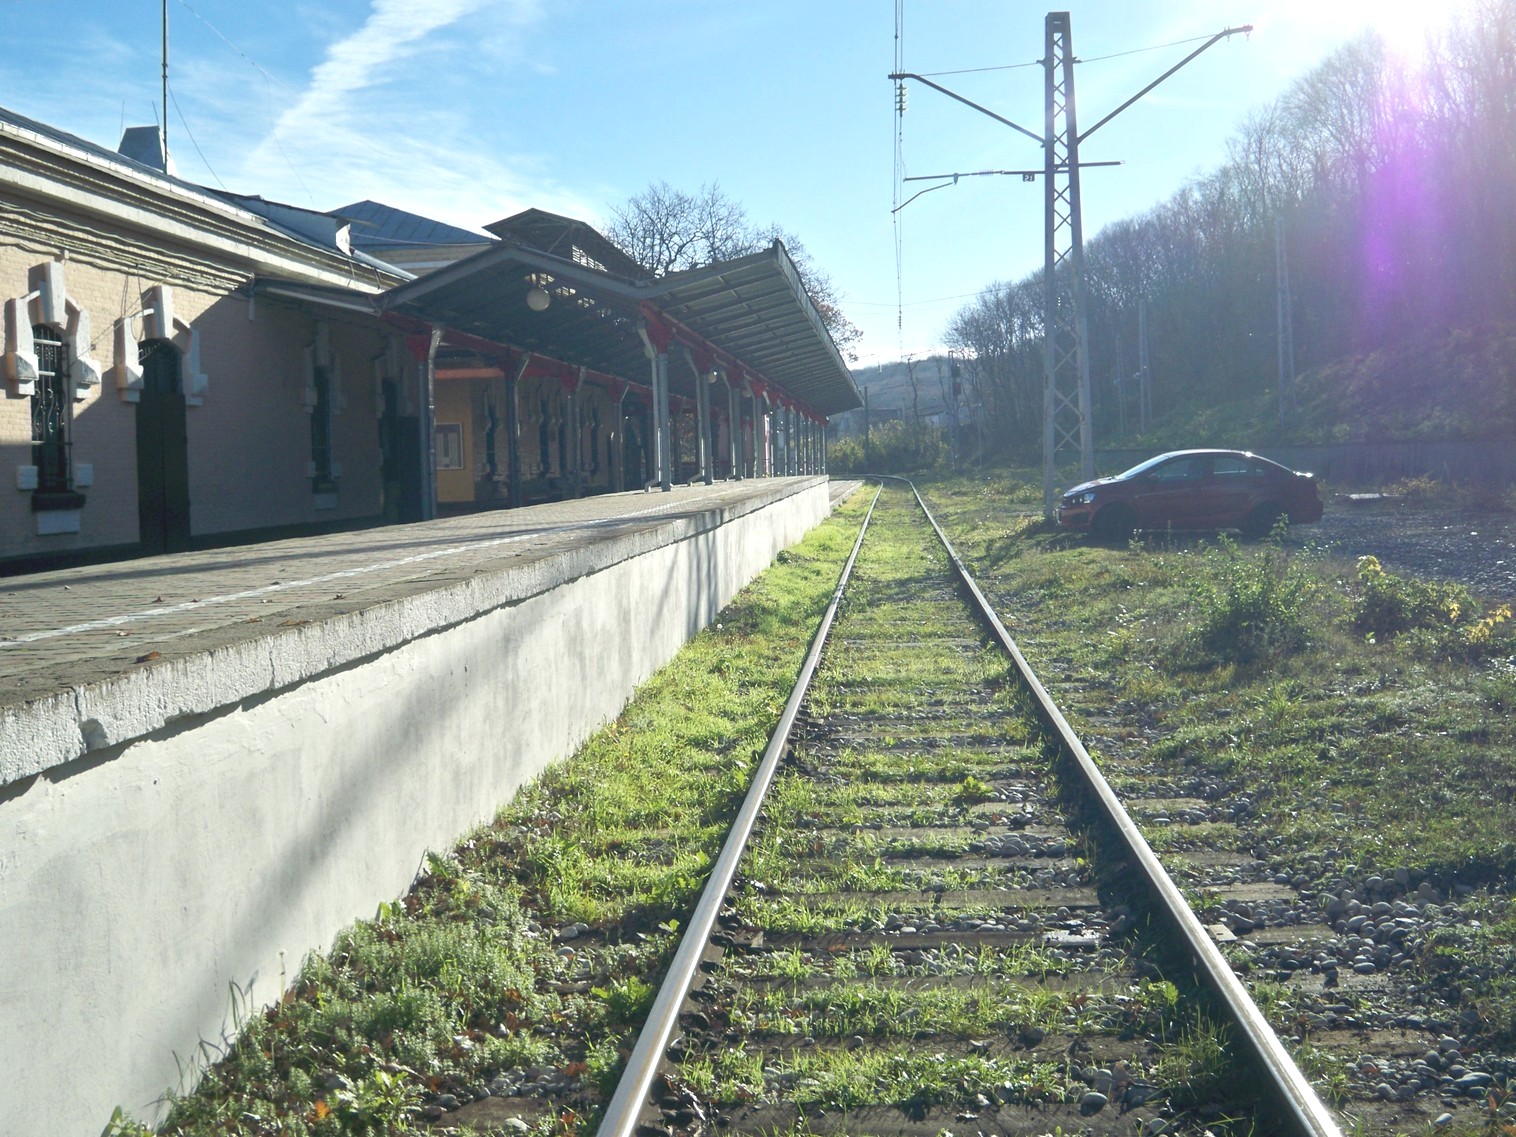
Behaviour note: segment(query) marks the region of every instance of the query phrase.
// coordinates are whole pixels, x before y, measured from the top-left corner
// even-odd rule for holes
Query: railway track
[[[601,1137],[735,1133],[1337,1133],[1336,1123],[1290,1061],[912,491],[890,487],[875,501],[797,684],[600,1127]]]

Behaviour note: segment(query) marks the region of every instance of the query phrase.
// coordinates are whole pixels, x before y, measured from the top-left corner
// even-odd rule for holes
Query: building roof
[[[486,235],[425,217],[371,200],[363,200],[329,211],[330,215],[351,223],[350,239],[353,246],[382,257],[386,251],[405,248],[461,245],[476,245],[482,248],[493,243],[493,239]]]
[[[268,284],[325,304],[403,314],[496,343],[641,383],[649,377],[641,330],[651,323],[660,325],[693,350],[701,368],[715,364],[751,375],[816,413],[828,416],[861,404],[859,393],[782,244],[733,260],[654,279],[603,235],[584,222],[532,208],[488,226],[496,239],[366,200],[326,213],[198,186],[147,164],[0,108],[0,143],[69,152],[69,160],[119,174],[122,185],[160,190],[165,226],[193,219],[194,233],[236,235],[238,246],[260,256],[258,273]],[[376,256],[416,244],[479,250],[367,300],[356,295],[410,276]],[[378,270],[362,290],[346,279],[331,279],[356,261]],[[696,377],[691,365],[670,366],[671,389],[692,394]],[[546,309],[528,306],[528,293],[540,287],[549,296]],[[321,263],[328,263],[305,282],[289,278]],[[74,180],[98,193],[94,172]],[[312,251],[299,257],[284,255],[291,242]],[[318,287],[323,272],[330,287]]]
[[[510,240],[628,280],[641,280],[649,275],[636,261],[597,230],[583,221],[532,208],[485,226],[488,231],[503,239]]]
[[[740,368],[823,416],[862,404],[855,383],[813,306],[782,243],[741,258],[659,278],[626,279],[573,258],[572,250],[558,245],[553,253],[504,237],[499,244],[420,279],[395,287],[378,299],[382,308],[422,320],[439,321],[459,332],[641,383],[650,371],[639,328],[648,319],[672,321],[678,338],[697,350],[715,352],[714,362]],[[693,368],[676,363],[669,368],[671,391],[686,395],[694,393]],[[546,307],[528,305],[528,293],[540,287],[549,297]]]
[[[782,242],[776,239],[767,249],[731,260],[666,275],[642,291],[663,313],[699,334],[822,414],[831,415],[860,405],[862,401],[849,369],[834,344]]]
[[[245,234],[249,229],[260,230],[269,249],[280,245],[284,254],[292,243],[327,257],[340,257],[350,268],[354,261],[394,279],[412,275],[348,247],[345,229],[320,212],[209,188],[187,181],[155,164],[159,156],[155,128],[129,128],[123,135],[123,145],[146,161],[99,145],[0,106],[0,136],[8,135],[14,142],[43,149],[89,167],[93,171],[117,174],[119,182],[101,181],[93,172],[85,182],[76,178],[67,188],[61,180],[57,186],[108,198],[141,191],[144,187],[157,192],[165,224],[171,213],[175,222],[187,219],[193,213],[197,225],[206,224],[222,229],[233,224]],[[39,176],[56,180],[60,167]]]

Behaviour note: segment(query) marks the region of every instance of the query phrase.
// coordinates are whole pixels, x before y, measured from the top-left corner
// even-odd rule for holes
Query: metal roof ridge
[[[8,135],[17,142],[42,150],[56,160],[72,161],[119,177],[138,192],[151,193],[176,204],[180,209],[193,208],[220,218],[223,224],[229,222],[327,258],[339,258],[398,276],[408,275],[385,262],[357,257],[279,224],[273,219],[237,203],[236,197],[250,198],[257,195],[238,195],[199,185],[161,171],[71,133],[0,106],[0,138]]]
[[[778,237],[768,247],[743,256],[665,275],[649,286],[643,298],[654,302],[658,296],[671,294],[685,285],[715,278],[734,269],[771,262],[786,282],[800,309],[824,345],[831,361],[846,378],[857,397],[856,382],[809,295],[787,250]]]
[[[432,272],[396,286],[383,293],[385,307],[420,299],[431,292],[493,266],[498,262],[521,261],[543,271],[561,275],[583,285],[598,287],[632,301],[638,300],[638,291],[635,283],[583,265],[510,238],[502,238],[490,246]]]

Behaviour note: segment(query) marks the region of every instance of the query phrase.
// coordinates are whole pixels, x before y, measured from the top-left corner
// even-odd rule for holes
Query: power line
[[[203,153],[188,124],[184,114],[178,103],[176,94],[171,86],[167,88],[170,100],[179,116],[184,129],[201,161],[224,191],[230,192],[225,184],[216,173]]]
[[[907,302],[895,301],[878,301],[874,302],[848,299],[849,306],[885,307],[895,307],[899,306],[914,307],[927,305],[980,296],[988,289],[982,289],[973,292]]]
[[[956,75],[1015,70],[1042,66],[1040,61],[1032,61],[1025,63],[1006,65],[987,66],[985,67],[918,73],[925,77],[949,76]],[[897,58],[897,70],[900,70],[900,62]]]
[[[1120,58],[1127,56],[1166,49],[1170,47],[1180,46],[1203,41],[1213,37],[1203,35],[1158,45],[1149,46],[1087,59],[1075,59],[1079,63],[1088,63],[1097,62]]]
[[[1105,61],[1197,42],[1209,38],[1208,36],[1199,36],[1100,56],[1076,59],[1077,63],[1091,63]],[[1023,63],[918,73],[924,77],[934,77],[1008,71],[1044,66],[1041,60]],[[897,58],[897,71],[900,62]]]
[[[277,83],[292,94],[299,95],[296,91],[271,74],[254,60],[242,49],[234,43],[214,25],[207,20],[193,7],[185,0],[178,0],[179,4],[194,16],[245,61],[267,79]]]
[[[244,50],[201,14],[186,0],[176,1],[264,78],[269,116],[275,127],[269,132],[277,149],[314,208],[315,201],[298,168],[284,149],[278,136],[277,117],[274,113],[270,84],[276,84],[292,96],[299,97],[299,92],[264,68]],[[196,143],[195,147],[201,158],[223,189],[228,189],[211,167]],[[181,122],[185,117],[180,110]],[[187,121],[184,127],[189,134]],[[176,111],[178,105],[175,99]]]

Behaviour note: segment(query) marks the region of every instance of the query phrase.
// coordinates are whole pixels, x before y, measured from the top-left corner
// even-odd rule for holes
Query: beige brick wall
[[[210,380],[202,405],[186,409],[191,532],[194,536],[367,517],[380,512],[380,465],[372,360],[385,347],[379,323],[356,314],[330,315],[332,352],[341,359],[342,407],[333,417],[334,457],[342,470],[335,508],[319,509],[307,473],[310,460],[310,418],[303,401],[306,382],[305,348],[315,340],[316,312],[296,304],[261,299],[253,307],[241,296],[207,286],[203,264],[178,279],[142,275],[67,258],[64,271],[68,297],[90,313],[93,354],[104,374],[102,384],[72,406],[73,460],[95,467],[77,534],[38,536],[29,493],[16,489],[16,467],[30,465],[30,399],[0,398],[0,559],[132,544],[138,540],[136,428],[136,404],[123,401],[112,374],[115,322],[127,316],[140,336],[144,290],[159,283],[172,286],[176,318],[192,324],[200,334],[200,369]],[[20,241],[0,235],[0,301],[27,293],[27,270],[53,257]]]
[[[193,530],[199,534],[367,517],[380,511],[380,457],[371,361],[385,343],[375,321],[366,329],[360,316],[328,316],[332,354],[340,359],[342,405],[332,419],[334,458],[342,470],[335,509],[318,509],[307,474],[311,459],[309,414],[303,402],[306,383],[305,350],[316,338],[316,316],[294,304],[262,297],[252,306],[238,296],[214,302],[201,319],[201,361],[211,385],[203,407],[190,409],[189,454]]]

